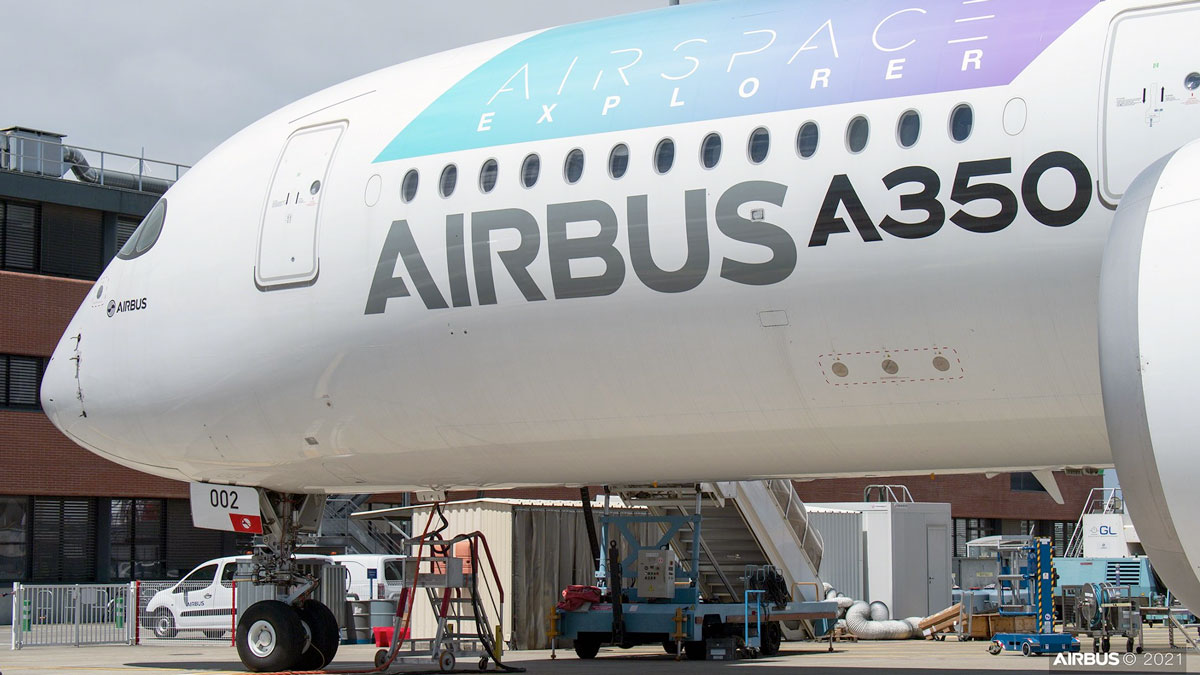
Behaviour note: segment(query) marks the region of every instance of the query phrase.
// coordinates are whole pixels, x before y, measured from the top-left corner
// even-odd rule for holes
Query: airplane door
[[[1146,166],[1200,135],[1200,55],[1195,46],[1195,36],[1200,34],[1200,7],[1192,5],[1127,12],[1117,17],[1109,30],[1104,93],[1100,102],[1102,121],[1100,187],[1107,200],[1115,203],[1133,180]]]
[[[326,181],[329,167],[338,143],[347,123],[343,121],[298,130],[289,137],[281,154],[268,193],[261,224],[255,271],[255,282],[261,290],[313,284],[319,271],[317,240],[321,201],[327,190]]]

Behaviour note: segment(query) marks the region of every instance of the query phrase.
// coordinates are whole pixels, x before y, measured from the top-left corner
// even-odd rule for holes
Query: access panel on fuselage
[[[1195,45],[1200,32],[1200,5],[1190,4],[1180,7],[1166,7],[1122,13],[1112,24],[1108,40],[1106,81],[1101,105],[1102,121],[1102,140],[1101,187],[1106,198],[1116,202],[1139,173],[1150,164],[1200,135],[1200,54]]]
[[[261,225],[255,271],[256,284],[264,290],[313,283],[318,273],[317,234],[322,196],[327,190],[326,181],[329,167],[346,123],[339,122],[299,130],[290,136],[281,155],[268,192]]]

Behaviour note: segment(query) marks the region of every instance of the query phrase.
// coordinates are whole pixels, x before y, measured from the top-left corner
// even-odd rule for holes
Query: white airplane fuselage
[[[42,385],[45,408],[59,427],[83,446],[124,465],[177,479],[260,486],[291,492],[378,490],[1087,467],[1111,465],[1097,355],[1097,301],[1101,257],[1120,195],[1141,169],[1200,134],[1200,107],[1188,82],[1187,33],[1199,25],[1197,5],[1072,0],[1068,2],[785,3],[768,0],[690,6],[502,39],[419,59],[332,87],[271,114],[217,148],[168,191],[161,237],[136,257],[113,260],[67,330]],[[897,121],[910,109],[920,115],[919,138],[903,148]],[[816,153],[801,157],[796,134],[809,121],[820,129]],[[870,123],[866,148],[852,152],[847,126],[859,115]],[[965,103],[973,111],[969,136],[955,141],[951,113]],[[765,161],[750,160],[748,138],[760,127],[771,135]],[[713,132],[723,140],[716,167],[702,167],[701,144]],[[618,143],[630,149],[627,174],[612,178],[608,158]],[[576,148],[586,159],[577,184],[566,181],[563,160]],[[676,148],[670,171],[656,171],[656,146],[669,137]],[[491,158],[499,165],[494,190],[480,190],[479,169]],[[522,164],[535,153],[541,170],[532,187],[522,185]],[[439,177],[453,163],[458,176],[452,195],[439,195]],[[411,169],[420,173],[416,195],[406,203],[401,185]]]

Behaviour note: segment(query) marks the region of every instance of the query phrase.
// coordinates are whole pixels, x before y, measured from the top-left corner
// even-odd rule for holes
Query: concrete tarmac
[[[1017,672],[1133,672],[1156,673],[1200,672],[1200,653],[1189,655],[1168,648],[1165,628],[1148,628],[1145,639],[1146,653],[1139,655],[1114,651],[1108,656],[1121,665],[1098,664],[1056,665],[1053,657],[1024,657],[1017,653],[987,654],[985,641],[957,642],[952,636],[944,641],[838,642],[830,654],[827,643],[786,643],[777,657],[727,662],[676,661],[660,648],[647,646],[630,649],[604,648],[595,660],[579,660],[571,649],[559,650],[555,660],[548,650],[509,652],[504,662],[533,674],[550,673],[629,675],[633,673],[697,673],[742,672],[746,669],[763,669],[771,673],[803,669],[804,673],[843,675],[890,672],[912,675],[933,672],[943,675],[991,670]],[[0,653],[1,675],[44,675],[55,673],[87,675],[170,674],[218,675],[245,672],[229,642],[175,640],[135,646],[34,647]],[[342,645],[329,672],[372,671],[375,648],[366,645]],[[431,665],[407,664],[392,668],[393,673],[438,672]],[[457,672],[477,672],[475,659],[458,660]],[[1077,661],[1091,654],[1089,641]],[[9,642],[9,630],[0,630],[0,639]],[[1112,647],[1123,651],[1124,640],[1116,640]]]

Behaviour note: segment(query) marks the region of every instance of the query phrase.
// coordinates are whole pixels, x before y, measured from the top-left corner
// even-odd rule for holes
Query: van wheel
[[[319,670],[331,663],[338,649],[340,641],[338,624],[332,612],[321,602],[309,599],[295,608],[307,632],[309,643],[308,647],[301,656],[297,668],[301,670]]]
[[[236,643],[239,657],[248,670],[255,672],[274,672],[292,670],[299,660],[306,640],[305,630],[297,611],[287,604],[276,600],[267,600],[255,603],[246,610],[237,626]]]
[[[153,623],[153,630],[155,637],[163,639],[174,638],[177,633],[174,618],[170,610],[165,608],[157,610],[154,616]]]

